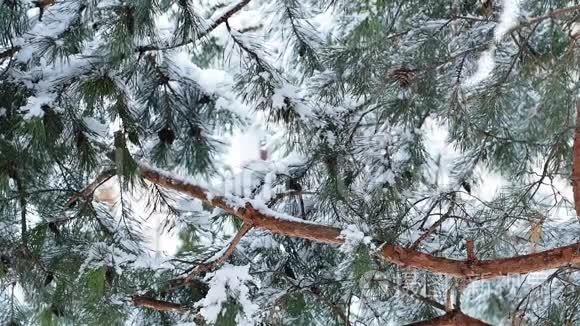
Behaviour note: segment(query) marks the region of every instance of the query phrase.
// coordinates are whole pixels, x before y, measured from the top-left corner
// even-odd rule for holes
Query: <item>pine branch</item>
[[[230,243],[223,254],[217,259],[208,261],[199,265],[183,279],[175,281],[173,286],[168,290],[172,290],[186,285],[191,283],[194,279],[204,273],[215,270],[219,266],[223,264],[233,253],[237,245],[241,240],[246,233],[252,228],[252,224],[245,222]]]
[[[417,249],[420,244],[423,240],[424,240],[431,234],[444,222],[449,218],[453,210],[455,205],[455,201],[453,200],[450,204],[448,211],[437,220],[430,228],[426,231],[412,244],[410,248],[413,249]]]
[[[467,325],[472,326],[490,326],[482,321],[468,316],[464,314],[459,310],[453,310],[443,315],[433,319],[418,322],[409,324],[407,326],[463,326]]]
[[[549,13],[541,16],[538,16],[527,19],[526,23],[531,24],[545,20],[545,19],[554,18],[558,16],[576,11],[580,11],[580,5],[575,5],[577,6],[573,6],[562,8],[556,9]]]
[[[576,104],[576,124],[574,132],[573,154],[572,173],[572,181],[574,201],[576,214],[578,216],[580,216],[580,99],[577,99]]]
[[[26,218],[27,212],[27,208],[26,191],[23,184],[21,179],[15,170],[13,177],[19,196],[19,200],[21,216],[21,234],[23,247],[26,249],[27,245],[27,223]]]
[[[395,287],[400,291],[418,300],[435,308],[443,311],[447,311],[446,306],[428,297],[423,296],[407,288],[402,285],[392,281],[388,279],[375,279],[375,281],[385,282],[389,284],[391,286]]]
[[[251,0],[242,0],[242,1],[233,7],[229,10],[223,15],[213,22],[203,34],[204,36],[215,29],[216,28],[223,23],[225,23],[228,19],[247,5]]]
[[[323,302],[332,309],[332,310],[343,322],[345,326],[349,326],[351,325],[348,317],[340,306],[331,302],[316,291],[312,290],[309,286],[308,291],[308,292],[312,294],[317,298]]]
[[[580,263],[580,242],[536,253],[512,257],[486,260],[458,260],[438,257],[412,249],[385,243],[378,248],[377,254],[386,261],[399,265],[465,279],[488,279],[510,275],[528,273],[564,267]],[[236,202],[232,196],[225,197],[212,194],[202,187],[176,178],[166,173],[144,165],[140,165],[140,171],[143,177],[153,183],[189,195],[215,207],[220,208],[246,223],[250,223],[256,228],[267,230],[273,233],[320,242],[334,244],[342,244],[344,239],[339,238],[342,230],[335,227],[306,222],[298,218],[287,218],[270,209],[253,209],[251,202]]]
[[[136,295],[132,298],[135,306],[148,308],[159,311],[170,312],[185,312],[189,309],[184,305],[174,303],[155,299],[145,296]]]
[[[86,201],[90,200],[97,188],[117,174],[115,169],[108,169],[101,172],[95,179],[95,180],[88,185],[81,191],[70,198],[65,205],[67,207],[71,207],[75,205],[80,198]]]
[[[270,208],[274,206],[281,200],[287,197],[295,196],[308,195],[312,195],[317,194],[314,192],[291,190],[292,191],[289,191],[275,194],[266,204],[266,206],[270,207]]]
[[[17,46],[9,48],[2,52],[0,52],[0,59],[5,59],[3,58],[11,57],[17,52],[21,49],[20,48],[19,46]]]
[[[168,50],[187,45],[192,43],[199,39],[201,39],[206,36],[214,30],[220,25],[225,22],[235,14],[245,7],[251,0],[242,0],[241,2],[234,6],[217,19],[212,22],[208,27],[197,36],[197,39],[190,39],[179,43],[164,47],[160,47],[156,45],[149,45],[139,46],[136,50],[136,52],[143,53],[149,51],[161,51]]]

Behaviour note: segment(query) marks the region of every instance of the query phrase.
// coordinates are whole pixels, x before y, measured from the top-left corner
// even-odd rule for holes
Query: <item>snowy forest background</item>
[[[0,325],[454,325],[580,325],[580,118],[580,3],[576,0],[328,0],[324,1],[272,0],[2,0],[0,7]]]

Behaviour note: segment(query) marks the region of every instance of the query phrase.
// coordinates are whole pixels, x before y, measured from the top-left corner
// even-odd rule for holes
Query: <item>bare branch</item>
[[[573,6],[562,8],[556,9],[545,15],[533,17],[528,19],[526,22],[527,24],[531,24],[545,20],[545,19],[554,18],[558,16],[576,11],[580,11],[580,5],[575,5],[577,6]]]
[[[137,295],[132,298],[135,306],[148,308],[153,309],[158,311],[171,312],[184,312],[188,310],[186,306],[179,304],[174,303],[155,299],[144,296]]]
[[[95,179],[95,180],[88,185],[80,192],[72,196],[66,203],[66,207],[71,207],[75,205],[80,198],[86,201],[90,200],[98,187],[113,177],[116,173],[116,169],[108,169],[101,172]]]
[[[192,282],[194,278],[199,276],[204,273],[214,270],[219,266],[223,264],[233,253],[237,245],[241,240],[246,233],[252,228],[252,224],[245,222],[241,228],[234,237],[222,255],[218,258],[214,260],[211,260],[197,266],[193,271],[188,274],[185,278],[176,280],[169,290],[175,289],[186,285]]]
[[[444,222],[450,217],[450,212],[452,209],[451,207],[450,209],[447,213],[443,215],[420,236],[419,237],[410,247],[412,249],[417,249],[421,242],[424,240],[431,234]],[[453,201],[452,204],[450,205],[453,205]]]

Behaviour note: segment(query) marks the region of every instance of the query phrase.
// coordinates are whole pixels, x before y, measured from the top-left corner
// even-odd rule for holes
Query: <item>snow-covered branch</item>
[[[438,257],[412,249],[385,243],[378,248],[377,254],[385,260],[395,264],[459,278],[480,279],[488,279],[516,274],[522,274],[564,267],[580,263],[580,243],[576,243],[566,246],[531,254],[512,257],[486,260],[458,260]],[[266,230],[277,234],[333,244],[342,244],[346,241],[341,235],[342,229],[334,227],[306,222],[300,219],[285,216],[267,208],[254,208],[250,202],[245,202],[240,198],[213,194],[204,188],[188,182],[170,174],[141,164],[140,171],[143,177],[153,183],[191,196],[223,210],[252,225],[256,228]]]

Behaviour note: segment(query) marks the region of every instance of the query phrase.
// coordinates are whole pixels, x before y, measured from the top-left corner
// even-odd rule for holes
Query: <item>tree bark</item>
[[[187,311],[187,307],[183,305],[165,301],[155,299],[144,296],[140,296],[136,295],[137,296],[133,296],[133,302],[135,306],[144,307],[152,309],[159,311],[172,312],[183,312]]]
[[[566,246],[552,249],[541,252],[507,258],[503,258],[487,260],[458,260],[438,257],[412,249],[385,243],[378,248],[377,254],[387,261],[402,266],[414,268],[464,279],[487,279],[516,274],[522,274],[580,264],[580,242]],[[333,244],[341,244],[345,240],[338,238],[342,230],[334,227],[311,223],[297,218],[286,217],[268,208],[254,208],[250,202],[243,202],[240,198],[229,196],[218,196],[199,186],[177,178],[165,172],[140,164],[140,171],[143,177],[153,183],[178,192],[190,195],[211,205],[222,209],[256,228],[263,229],[277,234]]]
[[[443,315],[433,319],[412,323],[406,326],[489,326],[489,324],[474,318],[468,316],[464,314],[459,310],[453,310]]]

